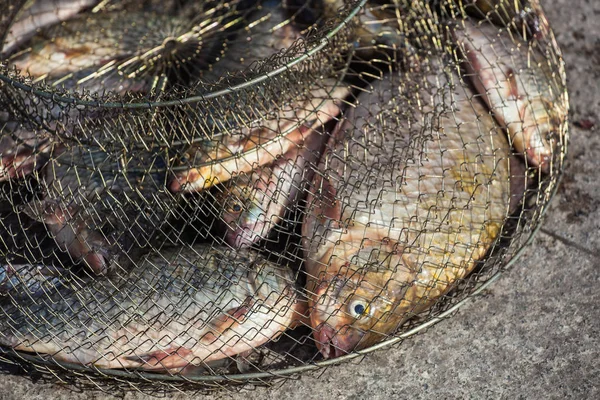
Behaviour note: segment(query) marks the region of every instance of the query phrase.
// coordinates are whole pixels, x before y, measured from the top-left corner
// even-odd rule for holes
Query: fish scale
[[[132,368],[155,369],[184,368],[190,361],[195,365],[233,355],[260,345],[299,321],[303,314],[304,304],[294,286],[293,274],[290,269],[270,263],[249,251],[239,251],[234,256],[226,250],[203,245],[194,248],[172,249],[147,255],[129,272],[110,280],[105,278],[92,281],[75,290],[65,287],[50,295],[49,299],[28,306],[6,305],[3,311],[12,316],[11,322],[4,321],[0,343],[22,350],[51,354],[55,359],[103,368]],[[248,306],[232,322],[227,312]],[[171,359],[159,360],[161,351],[174,353]],[[220,324],[222,318],[227,324]]]
[[[137,151],[135,156],[125,160],[120,155],[95,149],[87,150],[79,146],[70,149],[50,160],[41,173],[42,199],[33,201],[22,208],[30,217],[45,223],[60,248],[68,251],[76,261],[82,260],[97,273],[104,273],[110,258],[120,251],[129,251],[133,243],[140,247],[146,247],[153,236],[167,221],[178,200],[169,195],[164,187],[167,164],[159,155]]]
[[[309,202],[310,207],[302,226],[312,324],[319,347],[326,358],[376,343],[384,333],[390,334],[405,320],[448,291],[457,280],[465,276],[484,255],[498,236],[509,208],[509,147],[505,137],[485,108],[455,74],[434,69],[437,73],[423,76],[407,74],[403,79],[389,74],[372,84],[372,89],[358,96],[357,105],[345,114],[323,157]],[[348,299],[362,299],[365,309],[372,307],[373,315],[353,318]],[[351,277],[348,285],[332,292],[327,289],[329,281],[336,276]],[[386,124],[381,123],[382,108],[392,106],[401,112],[397,115],[386,113]],[[392,88],[401,88],[398,96],[392,96]],[[327,307],[321,305],[322,298],[329,298]],[[370,262],[371,256],[385,264]],[[407,100],[408,93],[417,99]]]

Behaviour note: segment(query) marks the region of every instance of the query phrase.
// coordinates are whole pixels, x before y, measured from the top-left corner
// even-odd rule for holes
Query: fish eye
[[[243,209],[243,205],[238,202],[234,202],[236,203],[231,204],[228,209],[227,211],[230,213],[232,213],[239,214]]]
[[[348,309],[350,315],[354,318],[359,319],[364,318],[369,316],[370,312],[370,308],[368,304],[365,300],[354,300],[349,304]]]

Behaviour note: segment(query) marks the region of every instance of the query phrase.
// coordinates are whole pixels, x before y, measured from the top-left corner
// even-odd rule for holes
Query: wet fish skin
[[[302,228],[307,280],[306,287],[315,343],[325,358],[333,358],[374,344],[399,328],[406,320],[429,307],[471,271],[500,235],[510,204],[509,169],[509,146],[503,133],[483,106],[455,74],[433,69],[423,78],[419,73],[387,74],[358,97],[356,108],[349,109],[325,151],[308,198],[308,206]]]
[[[245,10],[241,6],[240,18],[245,17],[242,23],[243,29],[239,28],[237,33],[225,49],[219,60],[204,71],[199,71],[199,76],[204,88],[208,93],[212,88],[221,86],[225,82],[232,83],[232,78],[242,71],[249,75],[254,73],[253,68],[259,62],[268,58],[281,51],[289,48],[298,40],[302,38],[301,33],[287,15],[280,1],[267,0],[260,2],[261,7],[253,12]]]
[[[169,189],[173,192],[195,192],[205,190],[216,184],[224,183],[236,175],[250,172],[264,165],[269,164],[304,140],[311,132],[315,131],[339,114],[342,101],[349,93],[349,88],[329,79],[321,83],[310,92],[297,99],[295,104],[287,104],[277,111],[278,116],[258,121],[255,126],[240,128],[239,132],[225,133],[220,137],[191,146],[186,153],[185,159],[174,173],[174,177],[169,184]]]
[[[9,295],[16,298],[20,297],[29,296],[36,298],[42,295],[48,290],[53,290],[61,286],[61,276],[65,276],[65,270],[59,267],[49,265],[37,264],[19,264],[11,262],[0,263],[0,295]]]
[[[565,89],[554,83],[558,71],[553,71],[551,65],[552,58],[546,56],[537,42],[527,42],[505,30],[500,30],[489,23],[476,23],[469,19],[464,19],[452,32],[454,40],[463,55],[464,65],[474,86],[492,111],[499,124],[506,128],[515,149],[526,157],[529,166],[538,168],[545,173],[549,172],[558,146],[563,143],[565,134],[564,130],[568,111],[568,101]]]
[[[160,155],[137,150],[127,156],[76,146],[51,159],[41,173],[42,200],[33,200],[21,209],[32,218],[44,223],[60,248],[68,252],[75,261],[83,261],[97,274],[104,274],[112,257],[122,252],[127,253],[133,246],[146,247],[151,237],[168,218],[169,205],[174,206],[176,200],[164,189],[167,166]]]
[[[321,150],[328,135],[322,132],[314,131],[301,143],[284,154],[271,165],[234,178],[221,187],[216,188],[215,205],[223,210],[219,220],[221,230],[225,232],[225,238],[227,243],[235,247],[247,247],[267,237],[274,226],[280,222],[286,211],[296,203],[304,189],[304,184],[312,179],[313,170],[319,158]]]
[[[384,52],[394,52],[406,49],[407,42],[399,24],[399,6],[391,4],[379,4],[368,1],[365,6],[359,11],[355,18],[357,26],[350,36],[354,50],[354,57],[370,62]],[[342,12],[348,2],[343,0],[316,0],[308,2],[302,1],[288,0],[289,8],[305,15],[309,15],[307,25],[315,24],[319,21],[329,21],[335,19],[339,19]]]
[[[201,245],[193,248],[171,248],[145,255],[130,272],[124,272],[113,279],[98,278],[77,289],[77,293],[67,286],[51,296],[47,301],[32,304],[2,305],[4,314],[11,314],[11,323],[3,318],[0,343],[22,351],[48,354],[57,360],[102,368],[137,368],[147,370],[174,372],[193,365],[198,366],[250,350],[278,337],[282,332],[303,322],[307,305],[295,287],[293,274],[289,268],[279,266],[248,250],[240,250],[234,253],[226,249]]]
[[[491,21],[500,26],[513,26],[526,37],[536,38],[536,40],[542,40],[548,37],[550,30],[548,21],[542,10],[539,0],[466,0],[468,14],[476,18],[489,18]]]
[[[9,180],[22,178],[30,174],[44,165],[52,148],[50,135],[45,131],[12,121],[0,122],[0,182]]]
[[[36,34],[36,32],[47,27],[69,19],[83,10],[96,4],[100,0],[30,0],[24,5],[16,19],[12,24],[2,47],[1,53],[5,55],[10,53],[23,43]]]
[[[82,14],[59,25],[50,27],[42,31],[32,38],[28,48],[12,56],[8,61],[8,66],[16,68],[35,79],[45,79],[51,82],[62,79],[78,72],[80,80],[84,80],[81,71],[89,70],[89,77],[111,77],[125,81],[129,79],[137,80],[151,74],[148,70],[148,66],[154,67],[166,51],[167,44],[172,47],[168,52],[173,53],[180,46],[190,45],[192,47],[198,45],[194,37],[183,39],[177,38],[186,32],[186,22],[173,17],[154,13],[134,12],[130,13],[114,12],[115,13]],[[136,69],[147,57],[146,68],[136,73]],[[115,68],[110,66],[116,62]],[[87,88],[86,84],[80,86]]]

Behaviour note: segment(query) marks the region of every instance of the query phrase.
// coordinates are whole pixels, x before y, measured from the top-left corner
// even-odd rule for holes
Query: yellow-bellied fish
[[[469,89],[461,84],[459,77],[441,69],[435,69],[423,74],[388,73],[358,96],[355,106],[346,112],[325,151],[315,177],[302,230],[310,316],[316,343],[324,358],[332,358],[371,345],[393,333],[409,318],[431,306],[472,270],[499,237],[509,206],[509,146],[505,136],[484,107]]]

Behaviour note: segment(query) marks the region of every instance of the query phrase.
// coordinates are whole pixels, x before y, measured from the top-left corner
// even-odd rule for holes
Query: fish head
[[[104,274],[108,266],[109,255],[107,239],[92,226],[91,222],[79,208],[73,205],[65,206],[58,201],[46,199],[32,201],[19,209],[33,219],[45,224],[60,249],[69,253],[74,260],[82,261],[98,275]]]
[[[406,319],[414,305],[410,303],[411,297],[409,291],[414,287],[415,277],[414,271],[405,265],[400,255],[388,253],[382,254],[378,258],[379,265],[361,265],[347,263],[336,270],[330,265],[323,268],[316,276],[308,278],[308,304],[310,312],[310,320],[315,341],[319,350],[325,358],[334,358],[375,344],[394,332]]]
[[[523,135],[513,135],[513,143],[516,149],[523,148],[528,161],[532,166],[537,167],[543,172],[548,173],[557,147],[560,141],[563,136],[562,131],[566,117],[566,113],[563,109],[561,101],[551,102],[544,98],[540,97],[524,104],[521,110],[521,115]]]
[[[247,176],[241,176],[229,182],[226,189],[217,195],[218,204],[222,204],[222,211],[221,218],[224,224],[225,230],[225,237],[228,243],[237,247],[247,247],[261,238],[266,231],[267,217],[263,205],[263,201],[267,195],[256,187],[256,178],[251,175]]]

